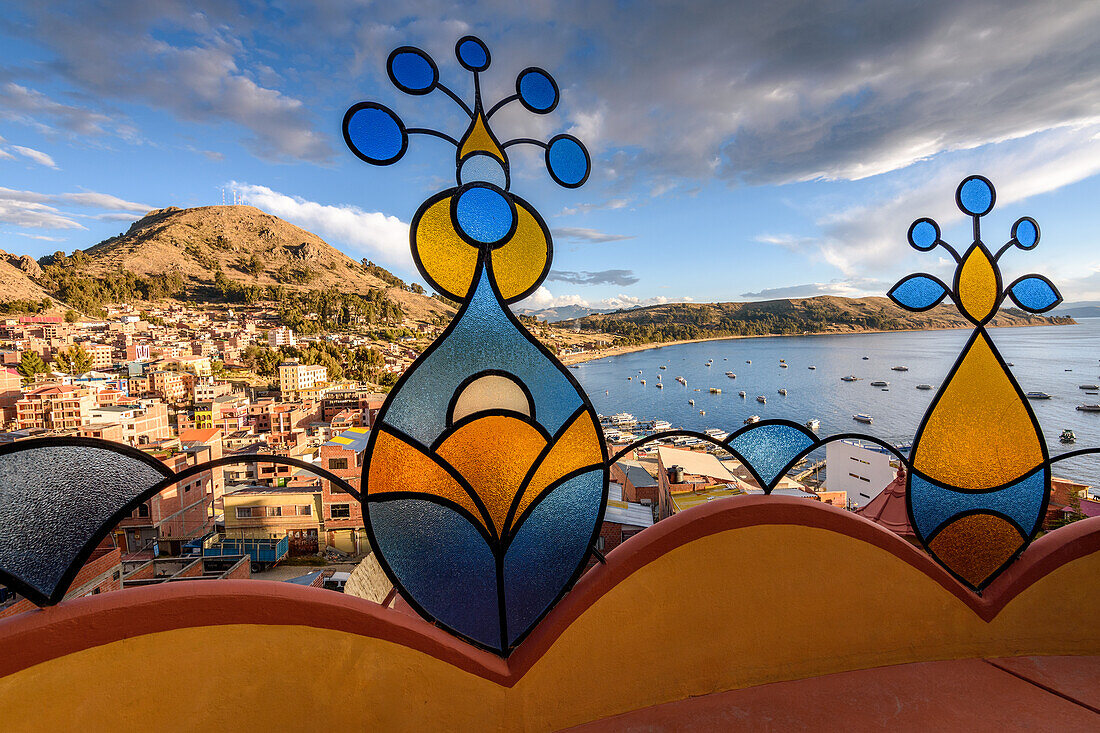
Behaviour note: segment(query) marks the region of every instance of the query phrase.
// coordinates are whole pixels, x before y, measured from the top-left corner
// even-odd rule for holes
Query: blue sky
[[[123,230],[150,208],[220,204],[224,191],[314,232],[355,258],[369,258],[417,281],[408,251],[407,223],[422,200],[453,183],[453,149],[443,141],[414,135],[407,155],[395,165],[377,169],[354,158],[340,139],[341,116],[352,103],[372,99],[395,109],[409,126],[433,126],[461,136],[464,118],[442,93],[413,97],[394,89],[385,75],[385,57],[398,45],[417,45],[434,56],[444,82],[468,98],[472,81],[453,56],[454,42],[470,32],[485,40],[494,56],[483,82],[487,102],[512,93],[517,72],[532,64],[549,69],[562,89],[561,105],[542,117],[513,105],[492,119],[500,138],[576,134],[593,153],[593,173],[584,188],[569,190],[554,186],[534,153],[513,154],[513,190],[540,210],[555,234],[554,272],[527,304],[609,307],[677,300],[713,301],[805,296],[883,294],[898,277],[918,269],[949,277],[950,265],[935,253],[914,253],[904,242],[909,222],[922,215],[939,219],[947,240],[964,249],[971,237],[952,201],[956,184],[969,173],[983,173],[998,187],[998,205],[983,226],[987,243],[1001,245],[1016,217],[1035,216],[1044,234],[1038,250],[1007,254],[1002,262],[1007,278],[1034,271],[1048,274],[1068,300],[1100,299],[1100,252],[1095,248],[1100,177],[1100,2],[653,2],[379,2],[265,3],[145,1],[0,3],[0,249],[37,255],[86,247]]]

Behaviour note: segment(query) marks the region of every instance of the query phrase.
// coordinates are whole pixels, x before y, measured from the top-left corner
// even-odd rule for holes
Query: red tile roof
[[[877,496],[861,509],[857,510],[857,513],[903,536],[911,537],[916,536],[909,522],[906,504],[906,482],[904,469],[899,468],[895,479]]]

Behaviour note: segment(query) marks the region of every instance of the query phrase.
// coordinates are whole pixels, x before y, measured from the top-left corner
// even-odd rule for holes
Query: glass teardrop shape
[[[1049,484],[1045,446],[1035,418],[1021,391],[983,328],[976,329],[953,371],[941,389],[924,420],[914,442],[908,492],[910,514],[916,534],[939,562],[974,590],[986,586],[1033,536],[1040,522]]]
[[[500,653],[507,653],[554,604],[582,569],[600,522],[607,492],[607,457],[593,407],[568,371],[518,323],[505,306],[497,289],[488,253],[479,257],[472,293],[446,332],[417,360],[395,387],[376,419],[364,467],[363,486],[364,513],[373,547],[403,596],[424,616]]]

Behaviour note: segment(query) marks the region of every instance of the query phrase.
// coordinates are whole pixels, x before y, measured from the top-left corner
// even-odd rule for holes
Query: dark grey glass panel
[[[154,467],[135,458],[111,450],[89,446],[74,445],[33,448],[0,455],[0,568],[48,597],[53,594],[69,566],[87,543],[115,513],[140,494],[165,478]]]

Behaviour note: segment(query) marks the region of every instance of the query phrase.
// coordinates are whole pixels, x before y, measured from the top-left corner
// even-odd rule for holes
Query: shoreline
[[[813,332],[797,334],[772,334],[724,336],[663,342],[657,342],[613,347],[596,351],[565,355],[557,358],[567,367],[596,360],[670,346],[717,341],[769,338],[784,338],[814,336],[856,335],[875,334],[908,333],[935,331],[948,331],[963,330],[972,327],[968,324],[952,327],[910,329],[868,330],[836,332]],[[1080,325],[1075,321],[1071,323],[1051,323],[1033,324],[1029,323],[994,326],[986,325],[987,329],[1018,328],[1075,325]]]

